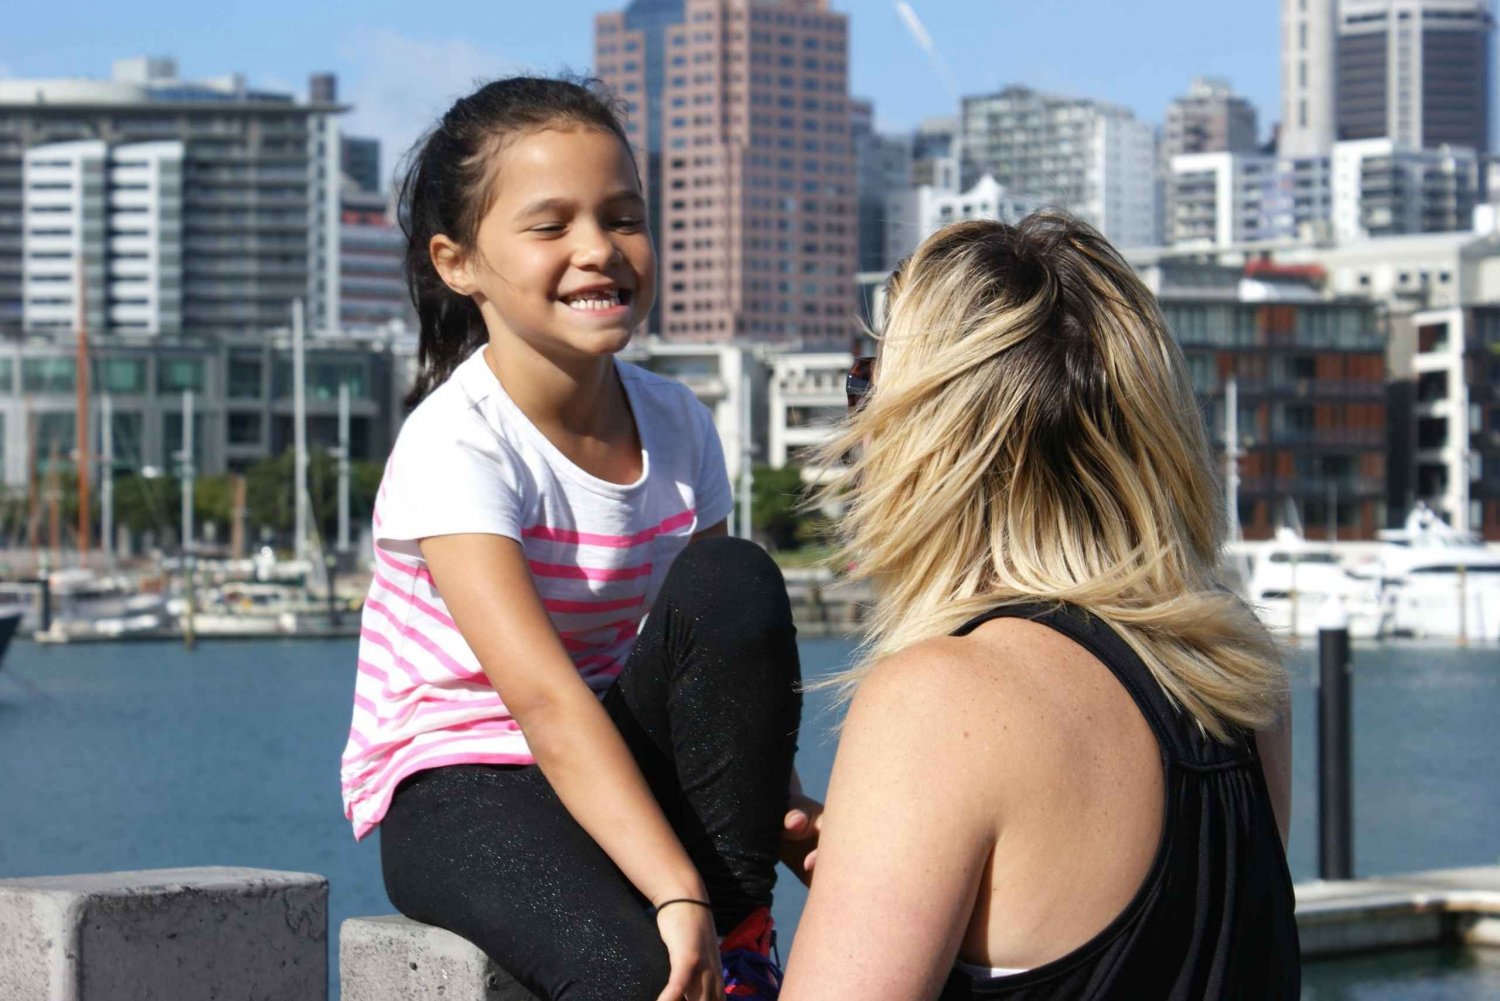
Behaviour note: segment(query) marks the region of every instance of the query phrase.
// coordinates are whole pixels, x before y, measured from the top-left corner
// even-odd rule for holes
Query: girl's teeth
[[[575,309],[594,310],[608,309],[619,305],[618,294],[607,298],[597,299],[576,299],[569,302],[570,307]]]

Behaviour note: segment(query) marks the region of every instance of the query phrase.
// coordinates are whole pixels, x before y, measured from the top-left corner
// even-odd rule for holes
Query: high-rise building
[[[1218,152],[1253,153],[1258,149],[1257,111],[1247,98],[1234,94],[1228,82],[1220,78],[1200,77],[1193,80],[1187,94],[1174,100],[1168,107],[1163,139],[1163,158],[1186,154]]]
[[[852,130],[857,178],[858,271],[876,271],[887,267],[886,256],[888,199],[893,195],[910,189],[912,185],[912,139],[910,135],[888,135],[876,131],[873,119],[873,107],[869,101],[857,100],[852,102]]]
[[[92,333],[145,335],[254,334],[289,323],[292,299],[305,299],[311,331],[329,330],[339,322],[339,146],[334,81],[328,76],[315,88],[329,99],[302,103],[290,95],[250,89],[239,75],[199,82],[181,81],[171,58],[142,58],[117,62],[111,80],[0,80],[0,330],[45,333],[72,330],[80,292]]]
[[[960,185],[959,166],[958,119],[954,116],[936,116],[924,119],[919,124],[913,137],[913,159],[912,182],[914,186],[930,186],[946,190],[957,190]]]
[[[1282,105],[1278,136],[1278,150],[1282,155],[1294,157],[1327,156],[1338,137],[1336,101],[1338,25],[1337,0],[1281,0],[1281,85]]]
[[[381,153],[379,139],[348,136],[340,136],[340,170],[344,176],[354,182],[359,191],[374,193],[382,192],[386,187],[385,180],[382,176],[380,166]]]
[[[1489,151],[1489,117],[1492,82],[1491,37],[1494,25],[1489,0],[1341,0],[1338,11],[1336,79],[1338,140],[1389,138],[1404,148],[1433,148],[1445,145],[1468,147],[1482,153]]]
[[[1099,229],[1108,239],[1121,246],[1150,246],[1158,241],[1157,151],[1155,129],[1125,108],[1085,99],[1046,94],[1015,85],[993,94],[964,97],[959,140],[964,182],[968,186],[989,173],[1006,189],[1026,193],[1072,213]]]
[[[599,14],[595,21],[596,71],[627,104],[629,133],[645,166],[647,194],[660,260],[660,286],[654,326],[668,340],[709,342],[740,338],[786,343],[843,344],[850,335],[850,292],[856,257],[855,182],[848,89],[848,19],[819,0],[636,0],[622,11]]]

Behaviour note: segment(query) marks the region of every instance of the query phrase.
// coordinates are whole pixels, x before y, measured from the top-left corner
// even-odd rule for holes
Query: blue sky
[[[404,146],[474,80],[520,70],[587,69],[592,55],[592,14],[624,5],[622,0],[440,0],[434,3],[382,0],[351,4],[258,0],[252,3],[216,4],[178,0],[79,3],[12,0],[0,40],[0,76],[107,76],[113,58],[143,54],[174,55],[187,78],[242,72],[255,84],[304,92],[308,73],[328,69],[340,76],[341,98],[356,105],[343,128],[384,140],[383,167],[389,173],[393,146]],[[1195,75],[1222,75],[1259,107],[1263,135],[1279,113],[1278,1],[1267,0],[911,0],[948,72],[939,71],[913,38],[890,0],[832,0],[851,20],[851,91],[875,100],[877,120],[884,126],[906,129],[925,116],[954,113],[959,93],[984,92],[1012,82],[1122,103],[1154,123]]]

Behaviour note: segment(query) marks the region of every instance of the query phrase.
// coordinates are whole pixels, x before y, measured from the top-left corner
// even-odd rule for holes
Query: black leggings
[[[721,936],[755,909],[771,903],[779,841],[800,718],[799,662],[785,585],[778,568],[760,548],[737,539],[717,538],[694,542],[675,560],[625,667],[603,702],[706,885]],[[453,931],[472,942],[538,996],[553,1001],[653,1001],[668,980],[668,958],[645,900],[568,812],[536,766],[459,765],[419,772],[400,784],[379,830],[385,888],[395,908],[413,919]]]

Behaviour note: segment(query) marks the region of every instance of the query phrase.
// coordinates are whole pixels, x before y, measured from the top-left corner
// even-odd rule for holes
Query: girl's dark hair
[[[493,189],[493,159],[498,152],[522,134],[560,125],[595,129],[616,135],[629,152],[630,146],[615,100],[602,83],[593,78],[561,79],[518,76],[497,80],[458,100],[410,151],[400,193],[398,214],[407,242],[403,273],[419,320],[418,373],[405,403],[410,410],[446,379],[463,359],[488,337],[479,310],[471,297],[454,292],[443,282],[431,260],[429,247],[432,236],[443,233],[464,249],[472,246],[479,222],[489,207]]]

